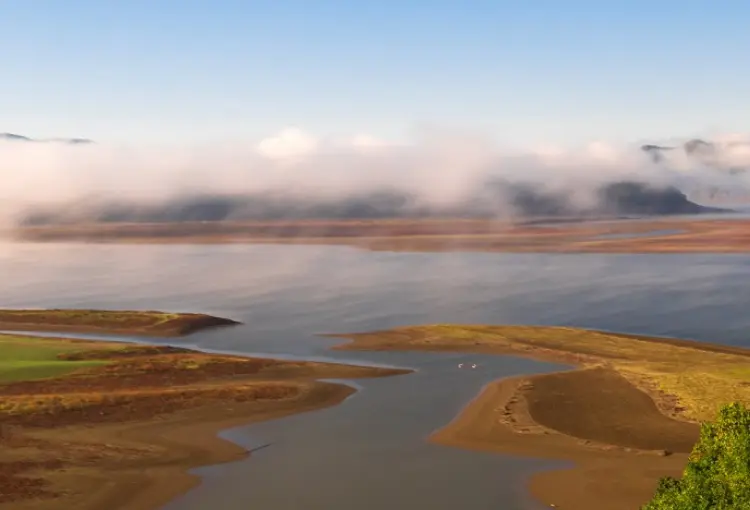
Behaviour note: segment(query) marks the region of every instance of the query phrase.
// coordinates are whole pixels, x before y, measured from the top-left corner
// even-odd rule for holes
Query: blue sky
[[[577,143],[592,139],[619,141],[733,131],[750,131],[750,68],[747,64],[750,45],[750,3],[745,0],[706,1],[576,0],[459,1],[431,0],[243,0],[1,0],[0,5],[0,44],[4,50],[0,68],[0,130],[35,136],[81,136],[99,140],[184,142],[259,137],[293,124],[317,135],[369,134],[390,139],[406,138],[415,127],[430,126],[479,130],[505,143]]]

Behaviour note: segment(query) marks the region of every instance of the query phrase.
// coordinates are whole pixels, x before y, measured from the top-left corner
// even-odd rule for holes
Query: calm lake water
[[[750,257],[733,255],[626,255],[414,254],[373,253],[340,247],[273,246],[153,246],[0,244],[0,306],[162,309],[211,313],[244,321],[240,327],[195,335],[186,343],[209,349],[388,364],[419,369],[414,375],[355,382],[362,390],[338,407],[226,431],[223,435],[247,447],[272,443],[248,460],[200,469],[204,484],[168,505],[164,510],[334,510],[400,508],[526,510],[540,508],[523,491],[524,481],[535,469],[550,468],[550,463],[459,450],[425,443],[426,435],[450,421],[484,384],[499,377],[552,370],[560,367],[507,357],[481,357],[457,354],[328,352],[333,341],[314,336],[318,333],[372,330],[408,324],[440,322],[554,324],[683,337],[742,346],[750,345],[750,313]],[[478,370],[458,370],[459,361],[479,362]]]

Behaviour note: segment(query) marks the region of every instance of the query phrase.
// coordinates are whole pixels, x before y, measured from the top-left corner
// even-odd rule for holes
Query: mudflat
[[[392,330],[332,336],[350,339],[351,343],[339,345],[337,349],[453,351],[516,355],[574,365],[570,371],[496,381],[489,386],[451,423],[429,438],[444,445],[571,461],[576,467],[537,474],[528,483],[533,494],[543,502],[560,508],[625,510],[638,508],[650,499],[661,476],[680,476],[688,455],[699,436],[699,421],[713,419],[720,405],[734,401],[750,403],[750,371],[747,367],[750,350],[677,339],[666,339],[562,327],[459,325],[448,324],[397,328]]]
[[[170,313],[155,311],[121,311],[65,309],[0,309],[0,330],[15,331],[98,332],[114,334],[130,334],[146,336],[176,337],[188,335],[201,330],[236,325],[237,321],[204,314],[190,313]]]
[[[659,411],[654,402],[646,393],[638,389],[613,369],[602,368],[591,369],[539,376],[524,393],[530,417],[538,424],[576,438],[641,450],[663,450],[670,452],[689,453],[698,437],[698,427],[694,424],[669,418]]]
[[[467,219],[310,220],[282,221],[148,223],[102,223],[51,226],[21,227],[7,233],[13,238],[29,242],[174,243],[326,244],[352,246],[369,250],[423,252],[458,251],[534,253],[745,253],[750,251],[750,220],[727,216],[726,219],[712,219],[668,217],[653,217],[645,219],[579,218],[555,218],[518,221]]]
[[[240,459],[250,453],[215,436],[224,428],[335,405],[354,392],[349,386],[320,382],[318,378],[354,378],[398,375],[409,371],[207,354],[180,348],[8,335],[0,336],[0,508],[11,510],[104,509],[143,510],[158,508],[197,483],[197,479],[186,471],[197,466]]]

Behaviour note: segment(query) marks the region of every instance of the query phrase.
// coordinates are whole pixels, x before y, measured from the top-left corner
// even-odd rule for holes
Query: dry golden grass
[[[380,350],[394,349],[467,351],[517,355],[584,366],[606,366],[617,371],[637,387],[647,392],[662,406],[671,399],[670,409],[691,420],[700,421],[713,419],[720,406],[733,400],[750,404],[750,350],[686,341],[630,335],[563,327],[458,325],[430,325],[399,328],[393,330],[347,335],[333,335],[352,339],[353,343],[337,347],[343,349]]]

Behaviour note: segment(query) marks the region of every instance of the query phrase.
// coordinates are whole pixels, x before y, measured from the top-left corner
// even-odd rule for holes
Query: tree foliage
[[[670,477],[661,479],[653,499],[641,510],[750,510],[750,410],[737,402],[723,407],[714,423],[706,423],[702,425],[699,439],[693,449],[682,478],[678,480]]]

